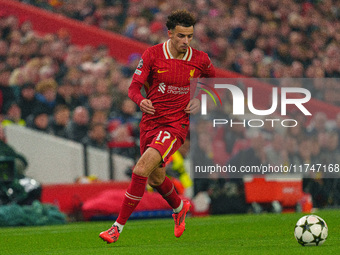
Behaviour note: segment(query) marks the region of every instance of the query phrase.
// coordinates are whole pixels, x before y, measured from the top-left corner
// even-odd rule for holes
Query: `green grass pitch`
[[[300,213],[248,215],[230,215],[186,218],[186,230],[181,238],[175,238],[173,231],[173,219],[143,220],[133,220],[129,221],[120,237],[118,242],[114,244],[107,244],[98,237],[99,232],[110,227],[112,222],[92,222],[70,223],[65,225],[34,227],[9,227],[0,229],[0,254],[10,255],[14,254],[23,255],[27,254],[42,255],[50,254],[75,255],[79,254],[83,255],[130,254],[186,254],[270,254],[340,254],[340,223],[339,210],[327,210],[314,213],[321,217],[327,222],[329,229],[329,236],[325,243],[318,247],[302,247],[296,241],[293,234],[295,223],[304,215]]]

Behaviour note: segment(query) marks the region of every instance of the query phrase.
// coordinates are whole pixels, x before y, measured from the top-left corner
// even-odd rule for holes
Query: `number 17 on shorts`
[[[176,151],[177,151],[182,144],[182,142],[175,136],[171,133],[171,131],[164,130],[160,130],[153,140],[149,146],[159,151],[160,154],[164,162],[167,162],[168,158]]]

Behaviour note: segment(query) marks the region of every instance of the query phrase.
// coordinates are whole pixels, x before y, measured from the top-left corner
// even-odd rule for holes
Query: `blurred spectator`
[[[301,162],[300,161],[298,154],[298,143],[296,138],[289,135],[286,135],[285,138],[285,142],[287,154],[287,164],[297,165]]]
[[[38,102],[35,96],[35,93],[34,84],[30,83],[25,83],[21,88],[19,97],[18,104],[21,110],[21,115],[24,120],[28,119],[27,118],[33,111],[37,106]]]
[[[100,124],[107,125],[108,121],[108,113],[107,111],[97,110],[95,111],[93,111],[91,118],[91,122],[90,120],[91,125],[96,124]]]
[[[4,40],[0,40],[0,60],[2,63],[7,59],[8,49],[9,48],[7,42]]]
[[[105,125],[104,125],[100,123],[95,123],[97,124],[92,124],[89,129],[88,134],[80,141],[84,144],[98,148],[102,149],[106,149],[108,148],[107,141],[107,134],[106,130]]]
[[[299,161],[299,165],[307,164],[311,164],[312,162],[312,143],[310,138],[305,136],[304,137],[300,137],[298,140],[298,151]]]
[[[101,94],[95,93],[97,94],[93,94],[90,96],[88,101],[89,105],[86,105],[89,110],[90,113],[92,114],[93,111],[105,111],[110,112],[112,109],[113,100],[111,95],[109,94]]]
[[[139,138],[139,131],[138,127],[140,118],[136,111],[136,105],[128,98],[122,102],[120,112],[116,113],[111,116],[108,125],[109,139],[109,147],[114,148],[117,153],[134,158],[135,158],[137,154],[136,145]]]
[[[251,136],[250,141],[251,139],[251,146],[248,148],[239,152],[231,158],[230,159],[227,163],[227,165],[229,164],[232,166],[236,166],[239,170],[241,165],[248,166],[258,166],[267,162],[267,160],[266,155],[264,150],[265,140],[262,133],[260,132],[254,132]]]
[[[66,127],[70,120],[70,109],[65,105],[60,104],[55,107],[53,116],[50,118],[48,126],[49,133],[60,137],[67,138]]]
[[[321,154],[321,147],[319,143],[318,137],[316,136],[311,138],[311,148],[312,164],[318,164],[322,163]]]
[[[7,69],[0,70],[0,90],[2,97],[2,107],[6,106],[4,105],[9,105],[16,100],[15,95],[13,90],[12,87],[9,86],[9,80],[11,72],[10,69],[6,68]],[[3,108],[1,113],[3,113]]]
[[[246,130],[244,126],[240,125],[232,125],[232,127],[228,128],[225,129],[224,134],[224,138],[226,145],[226,151],[231,155],[235,153],[235,150],[234,150],[236,142],[245,139],[245,132]],[[235,120],[238,121],[240,120]]]
[[[111,83],[109,79],[103,78],[101,78],[97,80],[97,85],[96,83],[95,89],[96,93],[103,94],[109,94],[111,91]]]
[[[112,93],[113,95],[113,108],[117,110],[118,111],[121,107],[125,99],[129,99],[128,96],[128,89],[131,82],[130,78],[122,78],[114,88]]]
[[[314,114],[310,124],[307,130],[308,134],[315,136],[316,136],[321,132],[325,132],[326,130],[326,124],[328,119],[325,113],[321,112],[318,112]]]
[[[117,119],[118,119],[123,123],[129,123],[134,126],[138,126],[139,124],[139,120],[141,117],[139,113],[137,111],[137,105],[133,103],[133,102],[131,99],[127,98],[124,99],[123,99],[122,103],[118,112],[117,115],[113,115],[110,117]]]
[[[22,72],[23,76],[23,78],[20,78],[25,82],[36,84],[38,83],[40,78],[39,73],[42,63],[40,59],[38,58],[31,58],[33,59],[28,58],[26,63],[23,67],[19,68],[19,72]]]
[[[48,131],[49,116],[44,109],[35,109],[33,113],[27,117],[27,126],[38,131],[44,132],[47,133]]]
[[[48,114],[53,114],[54,109],[56,105],[56,99],[57,89],[58,85],[54,79],[47,79],[39,82],[36,86],[36,93],[37,91],[36,98],[38,102],[38,103],[36,107],[42,110]]]
[[[299,141],[304,138],[306,134],[305,129],[306,128],[302,125],[297,125],[288,129],[287,130],[287,135],[291,136]]]
[[[69,67],[68,68],[67,63],[65,60],[65,56],[67,52],[67,45],[61,40],[54,40],[50,45],[50,50],[49,55],[53,60],[53,65],[55,69],[54,71],[55,73],[55,80],[59,82],[60,82],[67,72]]]
[[[5,105],[5,109],[4,110],[5,114],[4,119],[1,123],[3,127],[14,124],[22,126],[25,126],[26,124],[25,119],[24,121],[21,117],[21,109],[17,103],[15,102],[13,102],[8,105]]]
[[[318,141],[322,143],[321,149],[320,162],[320,163],[324,164],[328,166],[337,162],[339,162],[340,156],[340,151],[338,148],[338,134],[335,132],[324,132],[319,134],[320,139],[324,140],[322,142]]]
[[[76,94],[75,89],[76,91],[76,85],[70,80],[66,79],[64,79],[61,84],[60,83],[57,89],[56,102],[57,106],[59,104],[67,105],[69,109],[73,110],[74,108],[80,104],[80,103],[77,97],[76,98]]]
[[[82,106],[79,106],[74,109],[73,113],[72,118],[69,122],[66,127],[66,134],[67,138],[78,142],[81,142],[83,138],[87,135],[89,124],[89,114],[88,109]]]
[[[20,67],[21,63],[20,55],[17,53],[9,53],[6,60],[6,64],[7,64],[9,68],[14,69]]]
[[[133,141],[139,138],[139,128],[138,128],[141,116],[140,115],[137,111],[137,106],[131,99],[127,98],[123,100],[123,101],[119,111],[113,114],[111,114],[110,119],[110,131],[112,135],[116,127],[124,128],[124,129],[128,130],[129,138],[125,139]]]
[[[284,138],[281,134],[277,133],[275,133],[272,140],[270,144],[265,147],[264,151],[267,163],[268,163],[273,166],[276,165],[284,165],[288,160],[288,155],[286,149]]]
[[[197,137],[190,137],[191,140],[190,145],[192,149],[192,159],[191,157],[192,162],[195,162],[195,165],[203,166],[214,165],[213,157],[212,152],[212,140],[209,132],[204,132],[206,125],[205,121],[200,121],[202,122],[197,123]],[[214,181],[217,177],[215,176],[211,176],[211,179],[205,178],[196,178],[194,181],[194,192],[195,196],[198,192],[204,191],[208,191],[211,185]]]
[[[93,57],[93,61],[96,62],[100,61],[102,59],[109,57],[109,49],[107,45],[102,44],[98,46],[96,51]]]
[[[85,75],[81,78],[80,83],[80,90],[77,92],[80,93],[78,98],[80,102],[80,104],[84,106],[85,105],[89,103],[89,97],[93,94],[95,90],[95,86],[96,80],[92,75]]]

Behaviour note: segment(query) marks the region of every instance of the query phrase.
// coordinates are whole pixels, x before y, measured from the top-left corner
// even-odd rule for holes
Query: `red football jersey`
[[[148,99],[150,99],[155,109],[155,114],[153,115],[143,113],[142,121],[140,126],[145,130],[150,130],[162,125],[168,125],[177,128],[189,125],[189,115],[183,112],[190,100],[190,82],[191,78],[206,77],[215,77],[215,70],[207,54],[201,51],[189,47],[185,55],[182,60],[174,59],[171,54],[169,48],[169,41],[149,48],[144,52],[137,68],[133,76],[133,79],[144,85]]]

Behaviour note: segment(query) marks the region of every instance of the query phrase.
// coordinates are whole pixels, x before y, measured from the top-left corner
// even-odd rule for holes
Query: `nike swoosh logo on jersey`
[[[164,73],[169,71],[167,70],[163,70],[163,71],[161,70],[157,70],[157,73]]]
[[[155,142],[156,144],[160,144],[163,145],[163,143],[156,141]]]

